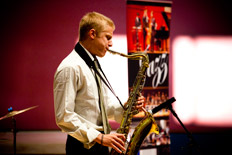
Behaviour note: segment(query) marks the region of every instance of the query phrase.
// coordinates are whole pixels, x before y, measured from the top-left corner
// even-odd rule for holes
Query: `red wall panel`
[[[33,106],[38,105],[38,107],[29,111],[20,114],[15,116],[18,130],[34,130],[57,129],[54,116],[53,89],[53,79],[56,68],[62,59],[73,49],[78,37],[78,27],[79,21],[84,14],[91,11],[96,11],[111,17],[115,22],[116,27],[115,34],[126,34],[126,1],[122,0],[118,1],[108,0],[110,1],[98,0],[99,1],[91,0],[86,1],[70,0],[66,1],[58,0],[41,1],[39,0],[31,1],[23,0],[21,1],[8,1],[0,2],[1,9],[1,38],[0,67],[1,71],[0,82],[0,118],[8,113],[8,108],[11,107],[15,110],[21,110]],[[0,130],[8,130],[12,128],[11,119],[9,118],[0,121]]]

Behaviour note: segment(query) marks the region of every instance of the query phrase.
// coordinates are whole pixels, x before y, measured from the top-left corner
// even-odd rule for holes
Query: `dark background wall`
[[[229,20],[232,19],[232,11],[231,13],[232,6],[225,0],[218,1],[214,0],[213,1],[209,0],[173,0],[172,9],[171,30],[170,34],[171,38],[171,45],[176,37],[183,35],[194,37],[201,36],[228,36],[232,37],[232,22]],[[191,138],[189,138],[183,128],[177,123],[173,123],[175,118],[171,117],[170,123],[171,129],[171,154],[176,155],[185,155],[192,154],[196,155],[203,154],[201,155],[210,154],[231,154],[230,142],[228,142],[232,137],[231,127],[217,127],[213,126],[203,127],[193,124],[186,126],[189,131],[194,139],[196,143],[191,143]],[[172,70],[168,70],[170,71],[170,81],[172,78]],[[172,57],[172,45],[171,49],[170,60]],[[172,83],[169,83],[171,89],[172,87]],[[218,108],[223,109],[219,104]]]
[[[0,69],[1,73],[0,80],[0,116],[6,115],[8,108],[12,106],[15,110],[25,109],[32,106],[39,105],[39,107],[19,115],[16,117],[18,130],[47,130],[58,129],[55,124],[53,100],[53,76],[57,66],[60,62],[73,48],[77,41],[78,33],[78,24],[80,19],[86,12],[95,11],[105,14],[114,20],[116,25],[116,29],[115,34],[126,34],[126,0],[65,0],[36,0],[32,1],[28,0],[4,0],[0,2],[0,18],[1,22],[0,31]],[[232,36],[232,18],[231,7],[226,0],[215,1],[209,0],[173,0],[172,8],[171,31],[170,30],[171,44],[175,37],[182,35],[199,36],[197,35],[222,36]],[[202,127],[194,126],[193,128],[198,129],[196,135],[201,143],[204,144],[204,150],[212,148],[221,148],[215,150],[220,150],[227,147],[222,142],[227,138],[231,139],[231,128],[226,129],[222,128],[212,131],[212,126],[200,133]],[[172,142],[172,151],[182,151],[188,140],[179,124],[174,124],[171,117],[171,124]],[[12,127],[10,119],[5,119],[0,122],[0,130],[8,130]],[[172,70],[170,70],[170,80],[172,77]],[[169,87],[172,88],[171,82]]]
[[[90,11],[96,11],[106,15],[114,20],[116,27],[115,34],[126,34],[126,0],[117,1],[111,0],[89,0],[85,1],[81,0],[70,0],[66,1],[60,0],[37,0],[33,1],[27,0],[19,0],[4,1],[0,1],[1,19],[0,64],[1,75],[0,78],[0,112],[1,116],[6,115],[8,107],[13,107],[13,110],[21,110],[32,106],[39,105],[36,109],[31,110],[16,116],[17,128],[24,130],[32,130],[57,129],[54,117],[53,90],[53,79],[56,68],[62,59],[73,49],[78,37],[78,27],[79,21],[84,14]],[[8,129],[12,127],[10,119],[5,119],[0,122],[0,129]]]
[[[230,6],[226,0],[219,1],[215,1],[205,0],[204,1],[198,0],[191,1],[179,0],[174,0],[172,6],[172,10],[171,29],[170,33],[171,41],[172,46],[173,40],[179,36],[188,36],[192,37],[203,36],[209,36],[216,37],[214,36],[227,37],[232,36],[232,22],[229,20],[232,18],[232,14],[231,12],[232,6]],[[204,131],[209,132],[222,131],[220,130],[226,131],[230,131],[231,127],[226,126],[218,127],[211,127],[213,126],[205,127],[200,127],[193,124],[188,127],[197,132],[201,132]],[[182,131],[178,124],[173,123],[170,125],[174,132],[178,132]],[[170,90],[172,90],[172,71],[170,67],[169,73],[170,71],[170,76],[169,80]],[[172,60],[172,56],[173,46],[171,47],[170,60]],[[217,107],[222,109],[225,107]],[[171,95],[174,92],[170,92]],[[172,64],[172,62],[169,63]],[[197,64],[197,59],[196,62]],[[213,82],[212,85],[213,87]]]

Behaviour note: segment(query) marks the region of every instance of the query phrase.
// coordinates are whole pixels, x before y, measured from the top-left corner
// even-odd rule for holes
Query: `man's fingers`
[[[119,152],[120,154],[121,152],[122,151],[126,151],[125,146],[124,148],[125,142],[124,144],[125,138],[126,137],[122,134],[115,133],[114,135],[115,135],[112,145],[112,148],[116,150],[115,151]]]
[[[144,96],[140,96],[137,101],[138,104],[144,103],[145,99],[145,97]]]
[[[124,143],[123,141],[123,145],[118,141],[115,140],[112,145],[112,148],[116,149],[114,150],[116,151],[120,153],[122,152],[120,151],[126,151],[125,146],[124,148]]]
[[[117,134],[117,137],[123,140],[124,142],[126,140],[124,134]]]
[[[117,152],[121,154],[122,152],[119,148],[112,144],[111,148],[112,146],[112,150],[113,149]]]
[[[124,144],[125,140],[126,140],[124,135],[122,134],[115,133],[115,137],[114,138],[115,142],[117,142],[121,144],[123,147],[125,143]]]

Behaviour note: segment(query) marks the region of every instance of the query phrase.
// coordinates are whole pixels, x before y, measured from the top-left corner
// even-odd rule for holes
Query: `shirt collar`
[[[94,60],[94,58],[92,54],[79,42],[79,43],[81,46],[86,52],[93,62]]]

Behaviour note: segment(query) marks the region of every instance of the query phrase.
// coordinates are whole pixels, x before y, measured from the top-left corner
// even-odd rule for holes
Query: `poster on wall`
[[[147,53],[149,58],[149,66],[146,72],[146,80],[143,89],[141,93],[146,99],[144,106],[145,110],[150,110],[156,107],[166,101],[169,97],[168,91],[169,93],[168,77],[169,73],[168,69],[169,63],[169,53],[170,47],[169,43],[170,37],[169,38],[171,15],[171,1],[131,1],[127,0],[127,32],[128,54],[141,53]],[[141,146],[143,148],[158,147],[156,146],[168,145],[170,144],[169,127],[169,115],[170,113],[168,109],[163,109],[153,115],[159,128],[159,134],[151,133],[147,136]],[[139,69],[141,65],[140,61],[130,60],[129,58],[128,63],[129,89],[132,89],[135,78]],[[136,128],[136,124],[145,117],[144,112],[141,112],[134,116],[133,120],[133,124]]]

